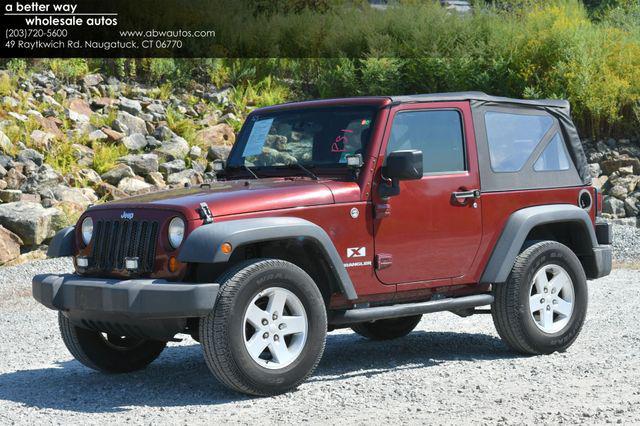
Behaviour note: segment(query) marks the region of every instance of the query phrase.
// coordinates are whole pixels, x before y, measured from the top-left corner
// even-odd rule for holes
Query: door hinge
[[[205,224],[207,224],[213,222],[213,216],[207,204],[203,202],[201,204],[200,202],[200,207],[198,210],[201,218]]]
[[[376,219],[382,219],[382,218],[390,216],[391,212],[391,205],[387,203],[382,203],[384,204],[376,204],[375,206],[374,215]]]
[[[378,270],[382,270],[388,268],[392,265],[393,261],[393,257],[391,254],[381,253],[382,254],[377,254],[375,257],[375,268]]]

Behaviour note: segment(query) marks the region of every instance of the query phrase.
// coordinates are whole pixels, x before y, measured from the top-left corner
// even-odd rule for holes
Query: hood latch
[[[203,202],[201,204],[200,202],[200,207],[198,210],[199,213],[201,218],[204,222],[204,224],[212,223],[213,221],[213,216],[207,204]]]

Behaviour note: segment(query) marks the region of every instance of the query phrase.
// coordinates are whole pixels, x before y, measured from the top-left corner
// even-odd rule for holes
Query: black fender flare
[[[70,226],[65,228],[64,228],[57,232],[50,242],[47,251],[47,257],[51,258],[73,256],[75,253],[75,226]]]
[[[178,257],[179,261],[189,263],[223,263],[229,260],[232,253],[225,254],[220,249],[221,244],[226,242],[230,243],[233,249],[250,243],[270,241],[289,238],[307,238],[313,240],[321,249],[343,293],[348,300],[355,300],[357,296],[354,286],[345,268],[342,260],[331,239],[321,227],[304,219],[292,217],[268,217],[231,220],[222,222],[216,222],[200,226],[188,235],[181,248]]]
[[[578,223],[586,234],[593,248],[599,247],[593,225],[587,212],[579,207],[569,204],[552,204],[525,208],[512,213],[506,224],[481,277],[480,283],[502,283],[507,281],[510,272],[529,232],[536,226],[553,223]]]

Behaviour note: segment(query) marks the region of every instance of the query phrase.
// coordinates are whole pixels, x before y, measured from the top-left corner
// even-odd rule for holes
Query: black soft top
[[[500,175],[487,171],[488,156],[480,150],[481,169],[484,173],[483,185],[492,190],[502,190],[517,187],[525,188],[538,186],[533,181],[544,187],[586,185],[592,183],[588,168],[588,162],[577,130],[571,118],[570,103],[566,100],[543,99],[539,100],[528,100],[494,96],[481,92],[452,92],[450,93],[441,93],[395,96],[389,98],[395,103],[437,102],[460,101],[469,101],[472,109],[477,136],[481,145],[486,145],[486,136],[483,116],[485,111],[493,109],[509,110],[514,113],[545,112],[555,117],[570,156],[573,161],[578,179],[572,178],[570,171],[554,175],[548,174],[544,176],[524,172],[507,177],[504,173]],[[542,182],[548,178],[549,182]]]
[[[566,100],[544,99],[537,100],[519,99],[489,95],[483,92],[475,91],[457,92],[441,93],[423,94],[409,95],[391,96],[390,99],[395,103],[430,102],[465,101],[476,101],[528,106],[540,106],[558,108],[569,108],[569,102]]]

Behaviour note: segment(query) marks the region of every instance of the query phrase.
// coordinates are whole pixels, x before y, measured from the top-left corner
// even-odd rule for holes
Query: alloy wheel
[[[571,278],[565,269],[558,265],[554,264],[546,264],[536,272],[530,286],[530,296],[529,303],[530,313],[537,327],[545,333],[552,334],[556,333],[562,330],[569,322],[574,309],[575,293],[574,286]]]
[[[244,317],[244,338],[245,346],[251,358],[261,366],[270,369],[281,369],[293,363],[300,355],[306,342],[308,333],[308,321],[306,312],[301,301],[292,291],[279,287],[270,287],[257,294],[248,305]]]

